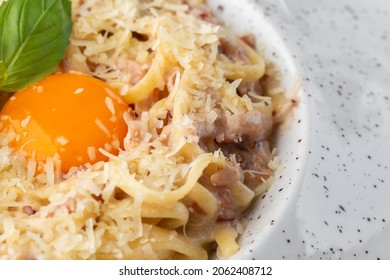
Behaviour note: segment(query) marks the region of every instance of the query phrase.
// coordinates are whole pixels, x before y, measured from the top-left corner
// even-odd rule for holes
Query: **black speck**
[[[339,208],[344,212],[346,212],[345,208],[341,205],[339,205]]]

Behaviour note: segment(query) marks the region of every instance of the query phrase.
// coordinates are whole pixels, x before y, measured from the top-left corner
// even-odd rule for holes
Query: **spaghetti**
[[[36,174],[32,169],[32,163],[14,153],[8,146],[8,135],[1,134],[0,161],[0,259],[207,259],[216,248],[219,257],[231,256],[239,250],[237,239],[243,228],[242,214],[256,196],[266,190],[274,170],[268,166],[275,156],[270,147],[270,137],[276,122],[273,116],[279,108],[291,107],[280,91],[270,85],[269,80],[275,79],[261,56],[245,38],[238,38],[218,23],[202,1],[158,0],[141,1],[105,0],[72,0],[74,26],[70,45],[64,61],[58,66],[61,72],[81,72],[98,78],[117,89],[132,109],[123,116],[129,128],[118,156],[101,149],[97,152],[105,154],[109,160],[72,168],[67,173],[59,172],[49,160],[44,172]]]

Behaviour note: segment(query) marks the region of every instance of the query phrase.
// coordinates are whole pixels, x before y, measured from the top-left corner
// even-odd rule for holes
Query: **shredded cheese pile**
[[[36,174],[32,160],[15,154],[8,146],[11,135],[0,134],[0,259],[207,259],[216,248],[219,258],[233,255],[239,248],[236,240],[243,227],[242,212],[248,207],[255,197],[269,186],[273,171],[268,164],[273,158],[268,141],[274,124],[273,115],[286,105],[279,89],[273,92],[264,84],[262,93],[252,88],[262,79],[271,79],[264,60],[253,48],[218,24],[202,1],[158,0],[141,1],[107,0],[72,0],[73,31],[66,57],[59,67],[60,72],[80,72],[99,78],[118,90],[133,110],[124,116],[128,126],[128,133],[123,142],[124,148],[117,157],[99,149],[109,157],[109,161],[72,168],[65,175],[56,169],[53,160],[46,161],[45,172]],[[255,148],[259,158],[248,158],[251,151],[237,157],[238,146],[247,152]],[[238,94],[241,87],[245,87],[245,92]],[[263,163],[253,162],[262,157]]]

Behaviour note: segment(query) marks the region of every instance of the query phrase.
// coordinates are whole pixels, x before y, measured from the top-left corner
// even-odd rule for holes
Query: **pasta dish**
[[[271,140],[275,126],[281,123],[294,105],[294,101],[286,98],[280,86],[278,73],[256,49],[257,44],[253,34],[237,36],[221,25],[202,0],[71,0],[72,31],[65,55],[56,68],[56,73],[14,94],[6,101],[1,113],[0,131],[0,259],[209,259],[215,251],[218,257],[229,257],[239,250],[238,239],[245,226],[244,212],[258,195],[270,186],[277,163]],[[19,109],[30,104],[37,104],[37,109]],[[55,99],[45,95],[49,91],[55,92]],[[57,116],[66,119],[62,125],[57,122]],[[49,106],[59,101],[60,105],[54,108]],[[70,98],[65,92],[69,87]]]

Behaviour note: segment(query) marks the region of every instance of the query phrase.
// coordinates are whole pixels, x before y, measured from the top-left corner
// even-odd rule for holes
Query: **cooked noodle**
[[[273,116],[278,108],[290,108],[289,101],[282,97],[282,92],[273,93],[268,82],[272,77],[261,55],[245,42],[218,24],[202,1],[156,0],[145,1],[101,0],[73,0],[73,33],[66,57],[59,67],[59,71],[84,73],[101,79],[119,91],[133,110],[124,116],[128,126],[128,132],[119,155],[113,155],[101,149],[109,157],[108,161],[71,168],[67,174],[59,172],[52,161],[47,160],[45,172],[36,174],[35,163],[13,152],[7,145],[11,136],[2,134],[0,153],[0,259],[207,259],[216,247],[218,256],[225,257],[238,252],[238,230],[242,225],[241,215],[258,194],[263,192],[274,172],[268,164],[275,157],[269,142],[275,123]]]

